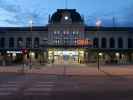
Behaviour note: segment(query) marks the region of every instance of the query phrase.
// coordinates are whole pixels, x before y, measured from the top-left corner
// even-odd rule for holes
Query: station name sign
[[[7,51],[8,54],[14,54],[12,53],[20,54],[23,52],[21,51]]]

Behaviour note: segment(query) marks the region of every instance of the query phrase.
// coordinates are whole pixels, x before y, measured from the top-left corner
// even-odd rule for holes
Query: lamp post
[[[99,45],[99,34],[98,36],[99,27],[100,27],[102,22],[101,21],[100,19],[97,19],[96,23],[97,33],[96,32],[97,36],[97,40],[98,38],[97,43],[97,67],[99,72],[100,70],[100,66],[99,57],[100,59],[99,54],[99,48],[100,50]]]
[[[22,53],[22,64],[23,62],[22,70],[24,74],[25,61],[25,55],[26,51],[25,53],[26,50],[24,48],[24,42],[22,41],[21,40],[20,45]]]
[[[43,53],[42,55],[42,59],[40,59],[40,64],[42,63],[46,63],[45,62],[44,58],[45,60],[44,54],[45,51],[46,53],[46,48],[48,45],[48,41],[45,37],[43,40],[43,44],[39,46],[42,48],[41,53]],[[47,56],[48,58],[48,53]]]
[[[31,17],[29,21],[30,26],[31,38],[30,48],[29,57],[30,61],[29,62],[29,68],[32,69],[32,60],[31,62],[32,56],[31,52],[32,46],[32,30],[33,22]]]
[[[27,49],[23,48],[22,47],[22,52],[23,62],[22,71],[24,74],[25,66],[25,56],[27,53]]]

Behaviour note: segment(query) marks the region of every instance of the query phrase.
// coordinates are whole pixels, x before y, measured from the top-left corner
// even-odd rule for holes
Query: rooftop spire
[[[68,0],[65,0],[65,7],[67,10],[68,6]]]

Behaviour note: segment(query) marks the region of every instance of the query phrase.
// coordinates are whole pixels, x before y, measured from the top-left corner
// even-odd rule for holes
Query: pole
[[[25,56],[24,51],[22,55],[23,55],[23,62],[22,71],[21,71],[24,75],[25,63]]]
[[[97,19],[96,25],[97,29],[97,40],[98,38],[97,43],[97,47],[98,45],[97,50],[97,65],[98,71],[100,71],[100,67],[99,56],[99,48],[100,50],[99,45],[99,33],[98,35],[99,27],[100,27],[102,22],[100,21],[102,20]]]
[[[64,63],[64,78],[66,75],[66,67]]]
[[[99,56],[99,39],[98,37],[97,46],[98,44],[97,51],[97,65],[98,71],[100,71],[100,67]],[[98,36],[98,33],[97,34]]]
[[[29,63],[31,63],[29,65],[29,69],[32,69],[32,63],[31,58],[32,60],[31,56],[33,55],[31,55],[32,43],[32,26],[33,22],[31,17],[30,19],[30,26],[31,38],[30,51],[30,56],[29,54],[30,59]]]
[[[98,71],[100,71],[100,67],[99,56],[99,51],[97,55],[98,55],[98,63],[97,68],[98,66]]]
[[[68,4],[68,0],[65,0],[65,7],[67,10]]]

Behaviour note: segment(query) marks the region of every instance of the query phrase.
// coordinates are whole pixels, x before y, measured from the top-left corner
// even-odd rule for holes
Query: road
[[[4,73],[0,73],[0,100],[133,100],[133,76],[119,76],[107,75],[107,74],[104,76],[88,76],[70,75],[65,75],[67,76],[60,75],[56,75],[36,74],[28,74]]]

